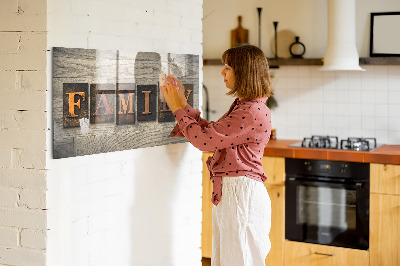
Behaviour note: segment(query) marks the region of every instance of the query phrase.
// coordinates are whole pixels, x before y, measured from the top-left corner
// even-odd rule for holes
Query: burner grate
[[[302,142],[292,146],[308,148],[314,148],[337,149],[348,150],[363,151],[369,151],[377,148],[376,138],[351,137],[346,139],[342,139],[339,144],[339,140],[337,136],[321,135],[315,135],[303,138]]]
[[[364,151],[368,151],[372,149],[375,149],[377,146],[376,138],[347,138],[349,139],[345,139],[341,140],[341,149],[349,150]]]
[[[302,147],[315,148],[325,148],[338,149],[338,137],[334,136],[322,136],[314,135],[310,138],[304,138],[302,142]]]

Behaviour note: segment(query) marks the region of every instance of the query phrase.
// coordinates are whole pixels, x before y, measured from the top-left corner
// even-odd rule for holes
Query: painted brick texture
[[[46,168],[48,168],[47,185],[48,222],[47,261],[48,265],[68,266],[73,265],[145,265],[154,266],[159,265],[172,266],[201,265],[201,153],[189,144],[183,144],[162,146],[57,160],[52,160],[49,152]],[[48,50],[57,47],[127,50],[165,53],[194,54],[202,55],[202,0],[120,0],[82,1],[72,0],[60,1],[50,0],[48,4]],[[48,132],[47,138],[49,147],[52,133]],[[49,94],[46,102],[51,103],[51,98]],[[52,77],[48,76],[48,88]],[[48,119],[48,128],[52,126]],[[49,105],[48,113],[52,110]]]
[[[0,265],[45,265],[47,221],[46,202],[46,135],[47,128],[46,119],[46,44],[47,40],[46,25],[46,11],[47,1],[4,0],[0,2],[0,104]]]
[[[12,247],[17,248],[19,243],[19,230],[15,228],[10,228],[0,227],[0,247]]]
[[[21,231],[21,246],[25,248],[38,249],[45,250],[46,248],[46,231],[32,230],[25,229]]]

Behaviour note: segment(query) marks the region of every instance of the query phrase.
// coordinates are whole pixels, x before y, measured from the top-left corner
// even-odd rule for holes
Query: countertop
[[[320,160],[326,160],[373,163],[394,164],[400,165],[400,145],[383,145],[371,151],[366,152],[366,151],[339,150],[331,149],[307,148],[295,147],[291,147],[288,145],[302,141],[300,140],[270,140],[264,151],[264,156],[271,156],[291,158],[313,159]]]

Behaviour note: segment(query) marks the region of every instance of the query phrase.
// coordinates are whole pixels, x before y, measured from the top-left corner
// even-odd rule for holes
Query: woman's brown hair
[[[262,50],[255,46],[251,45],[242,45],[237,47],[226,50],[222,56],[222,62],[233,69],[235,77],[235,83],[234,88],[229,91],[226,95],[233,95],[242,98],[250,98],[252,99],[262,97],[268,97],[274,94],[271,87],[271,80],[269,70],[268,62]]]

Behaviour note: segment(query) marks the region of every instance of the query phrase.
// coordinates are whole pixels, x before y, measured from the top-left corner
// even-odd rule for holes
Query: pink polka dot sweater
[[[222,197],[221,181],[224,176],[245,176],[263,182],[267,179],[261,161],[263,155],[264,149],[270,139],[271,121],[270,111],[265,103],[268,97],[263,98],[235,100],[228,111],[217,122],[209,122],[200,117],[200,111],[193,109],[189,104],[184,109],[175,110],[174,115],[178,123],[172,131],[169,137],[186,137],[194,146],[202,151],[214,151],[214,155],[208,158],[207,163],[213,185],[213,193],[211,201],[214,205],[218,205]]]

